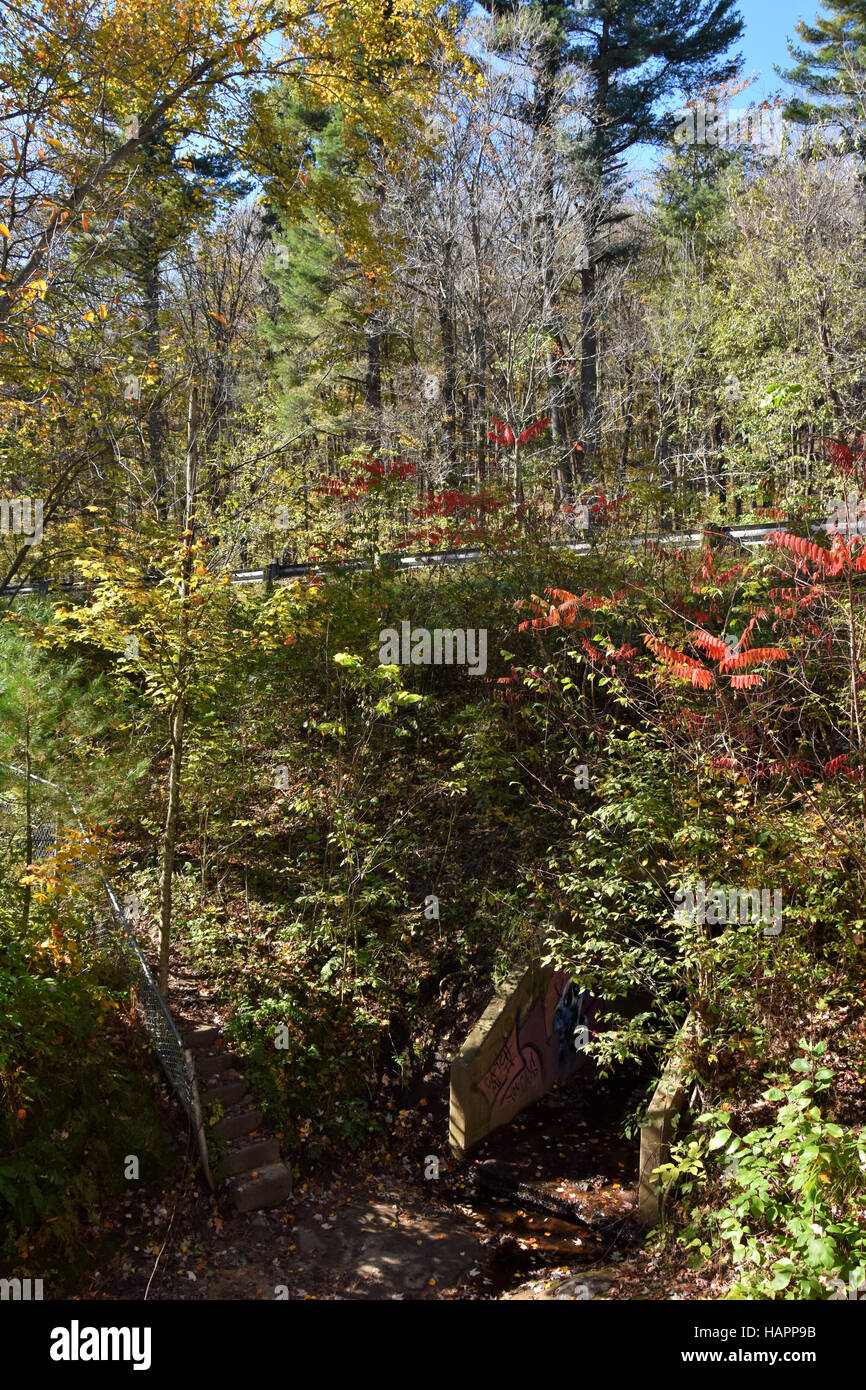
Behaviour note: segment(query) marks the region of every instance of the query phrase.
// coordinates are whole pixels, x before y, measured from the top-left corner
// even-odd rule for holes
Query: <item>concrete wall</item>
[[[597,1012],[597,1002],[582,994],[566,972],[533,964],[527,971],[510,976],[479,1020],[451,1065],[449,1144],[454,1154],[460,1158],[472,1150],[485,1136],[505,1123],[557,1084],[575,1073],[587,1061],[582,1049],[590,1039]]]
[[[653,1170],[668,1161],[671,1139],[674,1133],[676,1120],[683,1112],[687,1104],[689,1071],[686,1053],[696,1028],[696,1021],[690,1013],[677,1038],[672,1054],[650,1103],[647,1122],[641,1129],[638,1218],[644,1225],[655,1225],[660,1219],[660,1198],[650,1180]]]

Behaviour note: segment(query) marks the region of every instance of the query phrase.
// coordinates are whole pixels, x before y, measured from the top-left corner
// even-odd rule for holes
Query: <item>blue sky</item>
[[[745,24],[745,32],[739,48],[745,60],[743,76],[760,76],[757,83],[749,90],[749,95],[758,99],[780,89],[787,92],[792,90],[774,74],[774,65],[786,67],[790,61],[787,49],[787,38],[796,39],[795,26],[801,17],[812,21],[821,8],[816,0],[740,0],[739,9]]]
[[[744,35],[739,44],[733,46],[731,52],[739,52],[743,58],[742,80],[752,79],[751,85],[736,97],[736,106],[742,107],[778,93],[788,95],[793,93],[794,88],[775,73],[775,66],[786,68],[792,64],[787,45],[789,39],[797,41],[795,26],[803,16],[811,22],[823,9],[820,0],[739,0],[738,8],[744,22]],[[627,164],[641,186],[652,174],[666,151],[646,146],[636,146],[627,157]]]

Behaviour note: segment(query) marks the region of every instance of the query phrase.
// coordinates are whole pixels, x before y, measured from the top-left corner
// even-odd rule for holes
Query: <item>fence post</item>
[[[196,1129],[196,1133],[203,1172],[209,1187],[211,1191],[215,1191],[215,1185],[211,1174],[201,1107],[191,1049],[185,1049],[184,1054],[187,1070],[191,1107]]]
[[[195,1127],[205,1177],[212,1191],[214,1186],[209,1166],[201,1107],[191,1056],[185,1051],[174,1019],[160,991],[109,880],[100,874],[110,909],[109,921],[113,923],[113,929],[101,928],[93,934],[99,945],[105,943],[111,950],[113,940],[117,941],[117,951],[129,984],[131,1002],[151,1040],[171,1086]],[[87,833],[74,803],[65,788],[0,760],[0,767],[5,767],[19,778],[47,787],[63,796],[70,807],[82,833]]]

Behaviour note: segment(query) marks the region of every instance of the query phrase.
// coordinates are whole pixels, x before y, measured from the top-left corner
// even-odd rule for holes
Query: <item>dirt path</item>
[[[279,1207],[245,1214],[232,1213],[208,1191],[194,1170],[194,1146],[176,1105],[171,1110],[180,1155],[175,1183],[161,1194],[131,1192],[112,1217],[119,1247],[82,1289],[83,1298],[118,1300],[428,1299],[563,1298],[617,1297],[618,1285],[637,1275],[643,1260],[635,1248],[636,1144],[623,1138],[623,1119],[636,1102],[635,1078],[608,1089],[581,1073],[569,1086],[546,1096],[486,1143],[468,1164],[456,1165],[447,1154],[447,1063],[442,1064],[416,1095],[387,1104],[388,1153],[347,1154],[329,1176],[296,1182],[294,1193]],[[223,1010],[219,996],[173,953],[170,1001],[180,1024],[222,1024]],[[575,1220],[507,1200],[473,1182],[481,1169],[507,1183],[519,1183],[570,1207]],[[431,1153],[439,1158],[439,1178],[425,1178]]]
[[[343,1181],[303,1191],[276,1209],[221,1217],[212,1199],[197,1188],[178,1189],[156,1204],[129,1202],[127,1238],[105,1271],[95,1275],[85,1297],[135,1300],[146,1296],[155,1299],[221,1299],[436,1298],[469,1296],[470,1270],[477,1268],[479,1233],[469,1220],[439,1209],[423,1197],[373,1174],[354,1182]]]
[[[432,1148],[431,1135],[446,1132],[447,1094],[400,1113],[388,1160],[350,1156],[326,1180],[301,1182],[282,1206],[244,1215],[223,1210],[183,1160],[175,1186],[155,1199],[144,1192],[130,1194],[116,1218],[123,1242],[104,1269],[96,1272],[82,1296],[97,1299],[220,1300],[329,1299],[495,1299],[514,1290],[519,1298],[609,1297],[634,1256],[634,1148],[621,1137],[622,1092],[593,1097],[588,1079],[579,1076],[569,1087],[545,1097],[508,1128],[493,1135],[471,1164],[456,1165],[444,1160],[438,1180],[425,1180],[423,1154]],[[492,1196],[473,1183],[473,1170],[492,1168],[574,1205],[589,1226]],[[177,1120],[179,1144],[187,1143],[181,1120]]]

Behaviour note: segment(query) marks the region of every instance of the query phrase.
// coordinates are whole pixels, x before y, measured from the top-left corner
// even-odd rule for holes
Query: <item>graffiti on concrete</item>
[[[510,1109],[519,1103],[521,1096],[536,1087],[543,1075],[543,1065],[540,1053],[531,1042],[521,1043],[518,1034],[518,1026],[516,1022],[511,1034],[492,1064],[489,1071],[478,1083],[489,1103],[493,1114],[504,1108]]]
[[[485,1075],[477,1083],[490,1105],[490,1127],[503,1123],[558,1082],[564,1080],[575,1067],[579,1054],[591,1040],[595,1001],[561,970],[550,975],[544,995],[535,999],[522,1021],[516,1020],[509,1037],[497,1054]]]
[[[583,990],[573,981],[569,980],[564,988],[553,1017],[553,1026],[559,1040],[558,1055],[558,1064],[560,1068],[567,1066],[574,1055],[589,1044],[595,1011],[592,997],[587,990]]]

